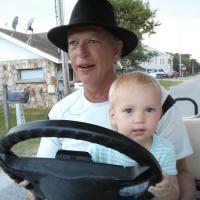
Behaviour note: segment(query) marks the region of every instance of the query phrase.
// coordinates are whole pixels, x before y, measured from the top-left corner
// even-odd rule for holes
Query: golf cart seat
[[[183,118],[186,128],[188,132],[189,137],[192,145],[193,150],[193,154],[188,157],[187,160],[187,164],[191,173],[194,177],[196,181],[196,186],[198,191],[200,191],[200,118]]]

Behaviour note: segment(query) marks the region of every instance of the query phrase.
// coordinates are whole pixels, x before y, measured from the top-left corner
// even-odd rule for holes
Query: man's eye
[[[148,112],[152,112],[156,110],[153,108],[146,108],[147,113]]]
[[[94,39],[90,39],[88,42],[91,44],[98,44],[100,42]]]
[[[68,44],[68,46],[73,47],[77,45],[77,41],[69,41]]]

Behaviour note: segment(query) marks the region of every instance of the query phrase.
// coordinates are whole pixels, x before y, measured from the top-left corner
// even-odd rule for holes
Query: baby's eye
[[[146,108],[147,113],[148,112],[152,112],[156,110],[153,108]]]
[[[125,110],[124,108],[124,112],[129,113],[130,113],[134,110],[130,108],[126,108]]]

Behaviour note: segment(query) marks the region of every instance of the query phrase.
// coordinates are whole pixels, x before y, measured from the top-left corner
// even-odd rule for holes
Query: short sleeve
[[[157,160],[159,163],[163,171],[169,174],[170,175],[176,175],[177,173],[176,164],[176,160],[175,149],[173,145],[167,140],[164,138],[159,137],[154,135],[154,138],[151,150],[151,152]]]

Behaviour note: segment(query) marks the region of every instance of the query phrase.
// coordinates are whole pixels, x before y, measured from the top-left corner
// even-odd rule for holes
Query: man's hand
[[[26,199],[27,200],[39,200],[32,194],[34,193],[28,192]]]
[[[29,191],[27,195],[26,200],[46,200],[44,198],[40,198],[36,197],[35,196],[32,192]],[[24,187],[26,188],[30,182],[26,180],[25,180],[21,182],[20,181],[19,186]]]

